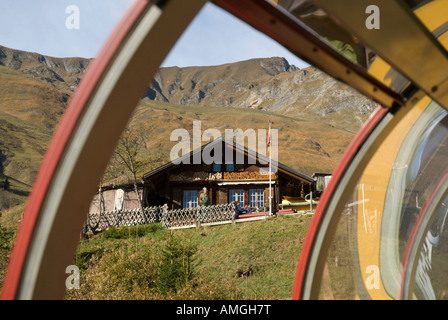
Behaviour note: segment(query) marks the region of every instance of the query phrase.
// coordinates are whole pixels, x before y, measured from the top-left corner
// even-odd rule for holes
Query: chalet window
[[[194,190],[183,191],[183,208],[194,208],[198,206],[198,191]]]
[[[221,164],[213,164],[213,172],[220,172],[221,170]]]
[[[262,208],[264,205],[264,190],[262,189],[250,189],[249,193],[250,199],[250,205],[252,208],[255,207]]]
[[[229,202],[238,201],[242,203],[240,204],[244,204],[244,190],[242,189],[232,189],[234,190],[229,190]]]
[[[230,163],[226,164],[226,171],[231,172],[235,171],[234,170],[234,165],[233,163]]]

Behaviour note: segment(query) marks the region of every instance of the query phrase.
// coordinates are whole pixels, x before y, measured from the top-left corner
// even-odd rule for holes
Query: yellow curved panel
[[[380,244],[381,236],[380,231],[384,206],[388,184],[393,166],[401,145],[406,136],[414,124],[428,106],[431,101],[428,97],[426,97],[413,107],[398,125],[393,128],[391,132],[371,159],[368,165],[362,175],[358,185],[357,196],[357,246],[360,272],[363,283],[366,290],[372,299],[392,299],[385,290],[381,279],[380,268]]]

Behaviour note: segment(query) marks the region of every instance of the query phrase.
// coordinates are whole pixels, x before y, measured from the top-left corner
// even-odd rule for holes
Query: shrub
[[[164,244],[164,248],[162,249],[161,260],[158,271],[159,279],[158,288],[163,293],[167,293],[170,291],[176,292],[187,284],[191,280],[192,280],[195,274],[196,263],[194,256],[198,251],[197,246],[191,243],[191,240],[187,241],[170,233]]]
[[[89,248],[81,250],[77,250],[76,255],[76,264],[79,268],[81,272],[86,270],[94,263],[102,257],[104,250],[103,248]]]
[[[136,237],[140,237],[144,236],[149,233],[154,233],[162,229],[160,224],[153,223],[146,225],[131,226],[127,226],[115,227],[113,226],[109,228],[102,233],[102,236],[107,239],[124,239]]]

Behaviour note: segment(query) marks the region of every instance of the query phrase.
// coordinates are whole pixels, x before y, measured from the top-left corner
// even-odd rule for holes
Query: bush
[[[176,292],[188,284],[190,280],[192,280],[195,274],[195,270],[196,266],[194,256],[198,251],[197,246],[191,243],[191,240],[187,242],[181,238],[177,237],[170,232],[162,250],[161,262],[158,271],[158,288],[163,293],[167,293],[171,291]]]
[[[149,233],[155,233],[162,228],[160,224],[153,223],[146,225],[131,226],[127,226],[115,227],[113,226],[109,228],[102,233],[102,236],[107,239],[124,239],[136,237],[141,237],[146,235]]]
[[[79,268],[81,272],[86,270],[93,264],[102,257],[104,250],[103,248],[89,248],[82,250],[78,250],[76,254],[76,264]]]

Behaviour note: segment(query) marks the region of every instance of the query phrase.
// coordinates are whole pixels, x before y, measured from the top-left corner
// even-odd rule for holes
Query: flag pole
[[[268,143],[269,143],[268,147],[269,151],[269,215],[272,215],[272,181],[271,175],[272,177],[271,170],[272,172],[271,163],[272,161],[270,143],[271,145],[271,122],[269,119],[269,130]],[[265,215],[265,221],[266,219],[266,213]]]

